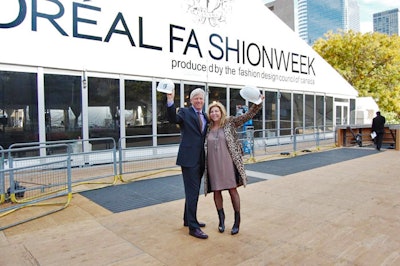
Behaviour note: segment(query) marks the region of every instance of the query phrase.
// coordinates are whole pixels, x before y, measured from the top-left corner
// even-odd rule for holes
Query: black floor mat
[[[131,183],[112,186],[100,189],[82,192],[80,194],[109,210],[116,213],[177,200],[184,198],[184,191],[182,175],[175,175],[166,177],[135,181]],[[379,152],[373,149],[342,148],[328,151],[305,154],[305,155],[245,165],[246,170],[254,171],[272,175],[283,176],[319,167],[374,154]],[[266,180],[249,176],[248,179],[248,184]],[[199,191],[203,193],[203,185]]]
[[[176,200],[183,199],[184,197],[184,190],[182,176],[178,175],[137,181],[131,183],[112,186],[99,189],[82,192],[80,194],[114,213],[140,208]],[[248,184],[266,180],[252,177],[248,177]],[[203,185],[200,190],[203,195]]]
[[[277,160],[273,160],[252,164],[246,165],[246,170],[254,171],[276,175],[283,176],[312,169],[344,161],[355,159],[361,157],[366,156],[377,153],[378,151],[368,148],[342,148],[322,152],[308,153],[304,155],[281,159]]]

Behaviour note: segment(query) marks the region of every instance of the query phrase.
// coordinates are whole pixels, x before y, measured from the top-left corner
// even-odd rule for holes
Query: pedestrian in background
[[[380,111],[377,111],[376,113],[376,117],[373,118],[372,123],[372,131],[376,133],[376,137],[374,138],[374,142],[378,151],[381,149],[383,138],[384,132],[384,128],[386,121],[385,117],[381,115]]]

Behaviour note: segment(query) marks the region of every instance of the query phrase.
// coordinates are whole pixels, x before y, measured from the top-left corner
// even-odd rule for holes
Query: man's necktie
[[[201,118],[201,112],[197,112],[200,126],[200,130],[202,133],[203,129],[203,122]]]

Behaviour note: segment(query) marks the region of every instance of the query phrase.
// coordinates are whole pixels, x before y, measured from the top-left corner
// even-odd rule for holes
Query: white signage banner
[[[159,0],[134,1],[129,0],[1,0],[0,5],[1,64],[19,64],[62,69],[83,70],[132,75],[188,80],[223,84],[252,85],[260,87],[338,94],[345,96],[356,96],[357,92],[328,64],[310,47],[258,0],[175,0],[171,1]]]

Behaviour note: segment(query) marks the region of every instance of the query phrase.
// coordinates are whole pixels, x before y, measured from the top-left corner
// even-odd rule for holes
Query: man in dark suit
[[[376,146],[376,149],[379,150],[381,149],[383,139],[384,131],[384,126],[386,121],[385,117],[381,115],[380,111],[378,111],[376,112],[376,116],[377,117],[373,118],[372,125],[372,131],[375,131],[376,135],[374,142]]]
[[[205,101],[205,93],[203,89],[197,88],[191,92],[190,97],[191,107],[180,108],[176,113],[174,102],[175,91],[173,90],[171,94],[167,94],[167,113],[169,122],[179,124],[181,133],[181,139],[176,164],[181,166],[183,178],[185,193],[184,226],[189,226],[189,234],[195,237],[207,240],[208,236],[200,228],[206,225],[197,221],[197,207],[202,176],[205,168],[205,160],[204,145],[206,130],[205,131],[208,121],[207,116],[203,113],[203,109]]]

